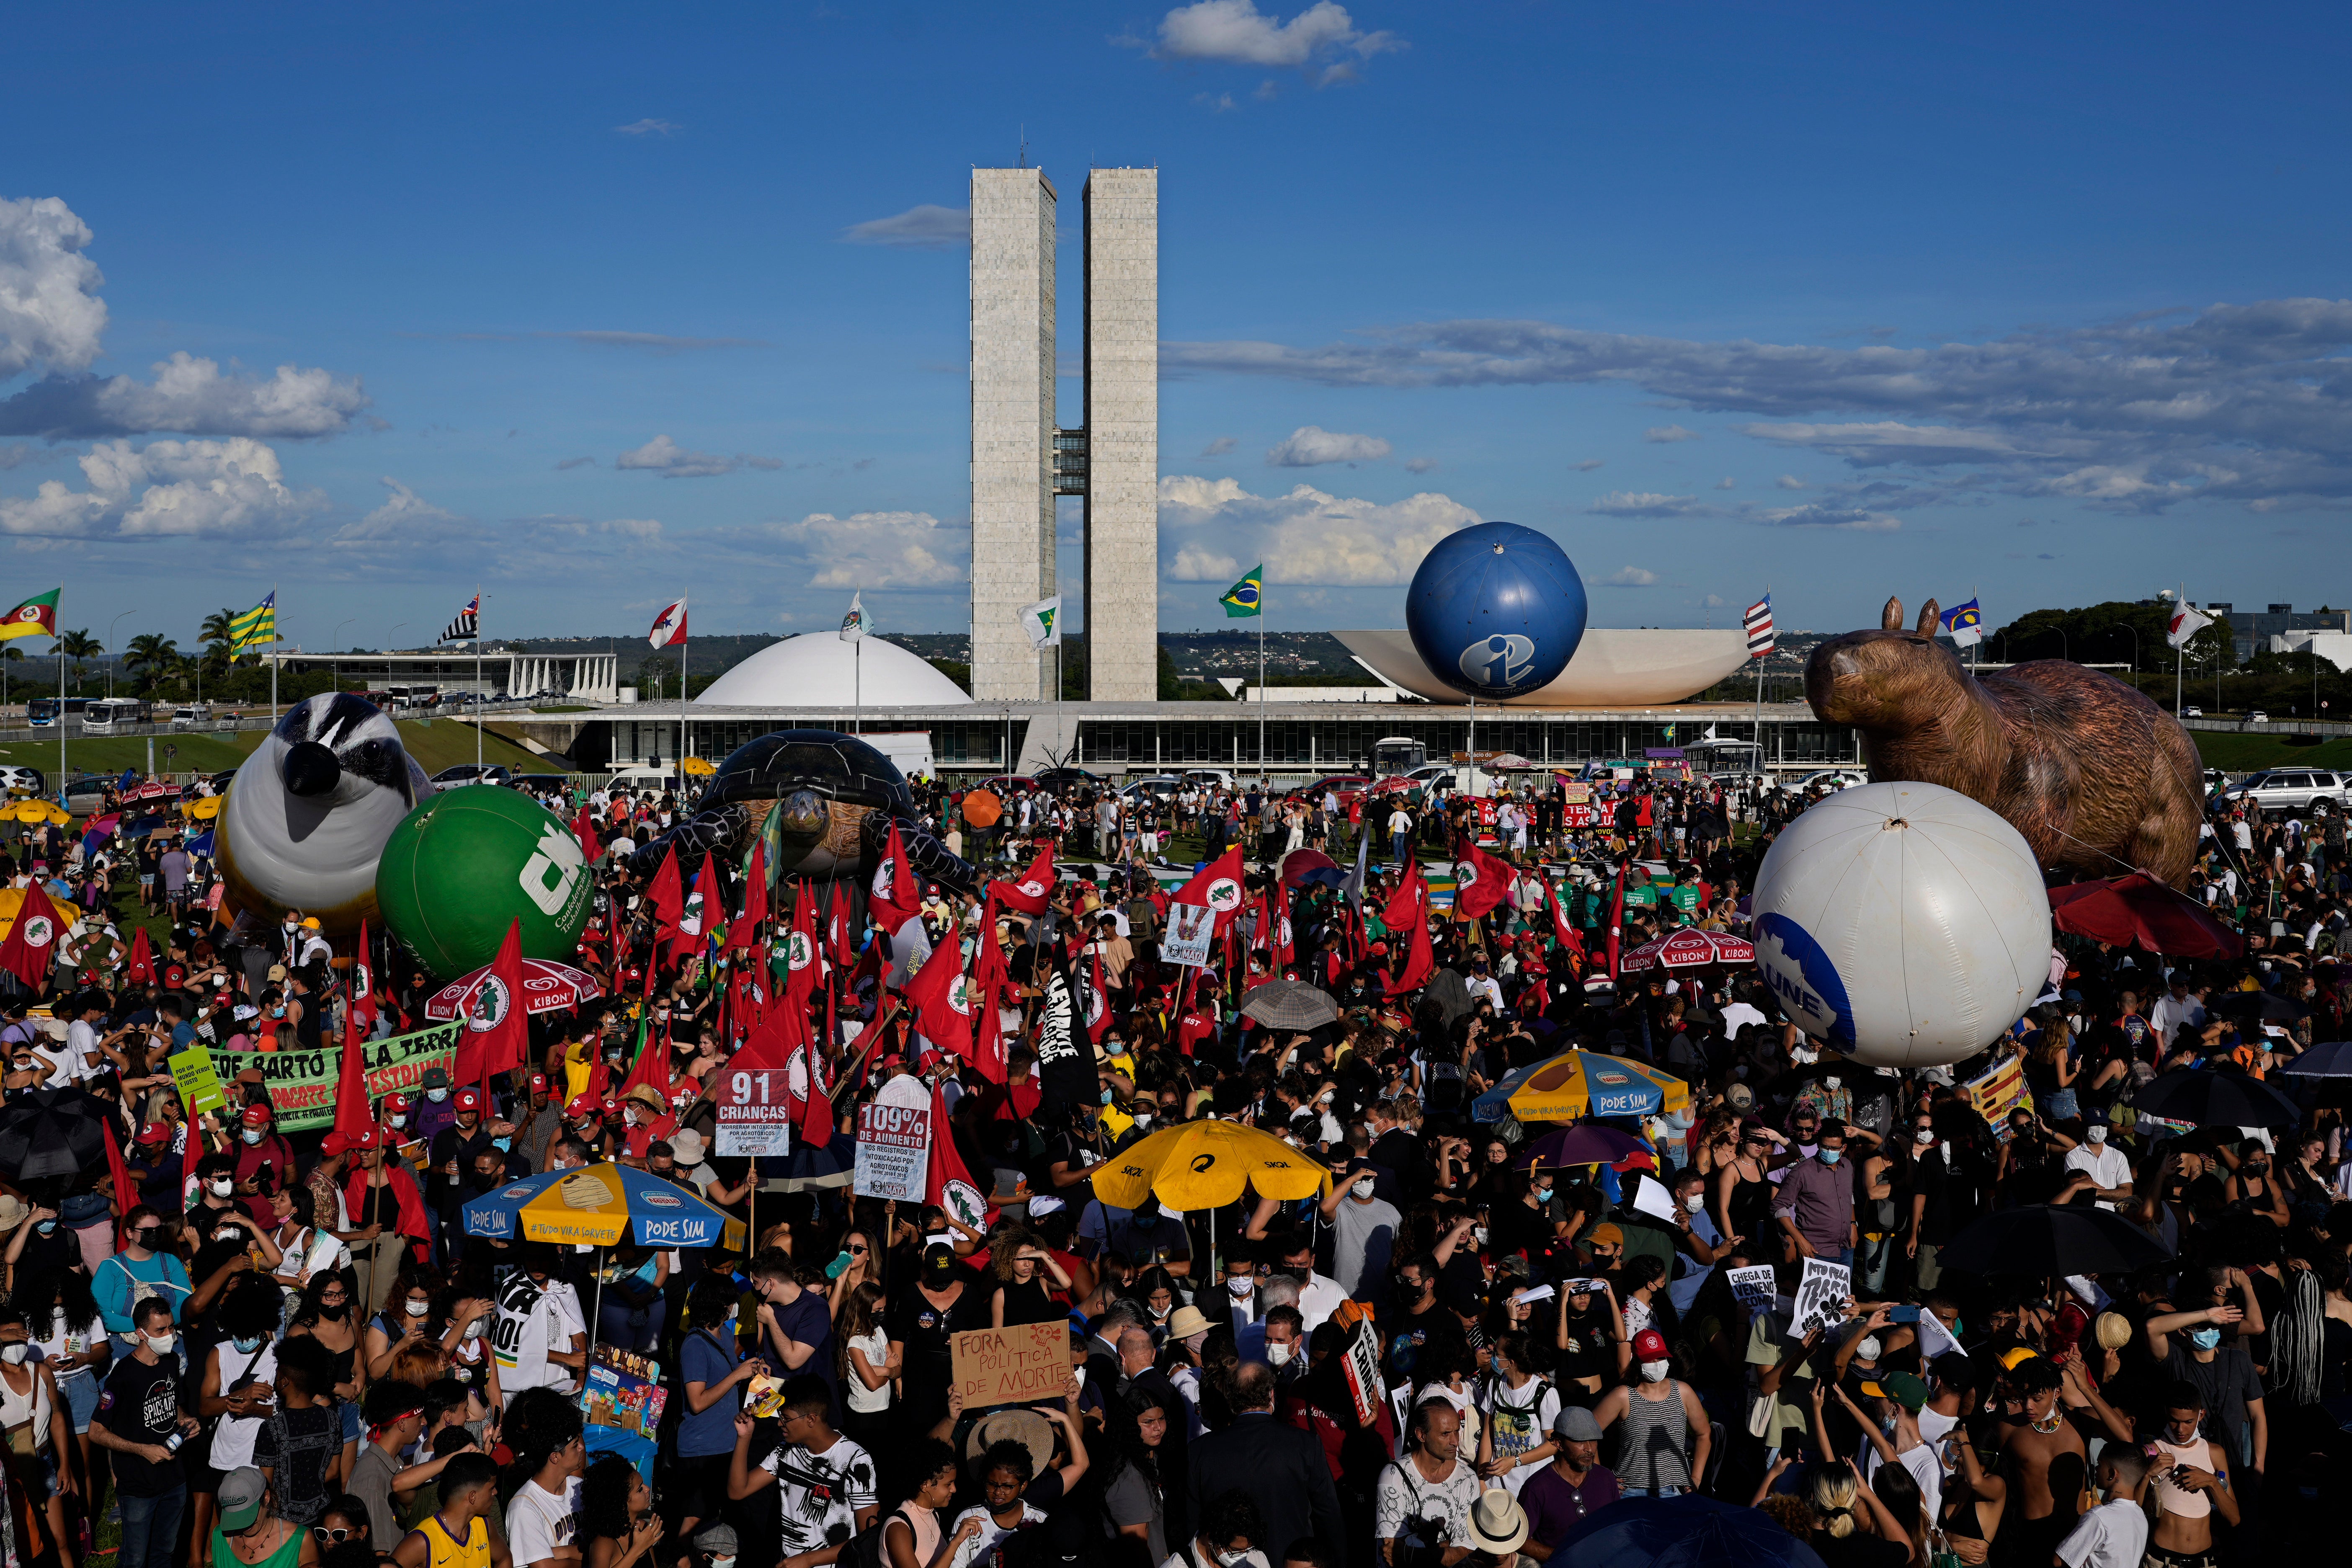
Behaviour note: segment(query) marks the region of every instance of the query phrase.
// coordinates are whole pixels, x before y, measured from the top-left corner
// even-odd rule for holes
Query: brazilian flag
[[[1228,618],[1245,618],[1256,616],[1261,613],[1264,568],[1262,563],[1245,574],[1223,595],[1220,602],[1224,607]]]

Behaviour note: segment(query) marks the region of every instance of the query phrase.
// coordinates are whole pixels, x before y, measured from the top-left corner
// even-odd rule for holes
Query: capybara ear
[[[1890,597],[1884,609],[1881,630],[1891,631],[1900,631],[1903,626],[1902,606],[1899,597]]]
[[[1937,600],[1930,598],[1923,607],[1913,637],[1918,640],[1931,640],[1938,628],[1939,619],[1939,605]]]

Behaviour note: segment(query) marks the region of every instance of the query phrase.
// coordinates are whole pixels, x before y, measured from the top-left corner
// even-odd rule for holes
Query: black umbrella
[[[2227,1017],[2256,1023],[2289,1023],[2309,1016],[2312,1008],[2306,1004],[2280,996],[2271,992],[2231,992],[2216,999],[2210,1010]]]
[[[2298,1122],[2302,1113],[2294,1102],[2262,1081],[2235,1071],[2207,1068],[2181,1068],[2162,1073],[2136,1091],[2132,1104],[2142,1113],[2197,1126],[2258,1127],[2292,1126]]]
[[[1698,1563],[1710,1568],[1821,1568],[1823,1560],[1804,1542],[1793,1536],[1760,1511],[1696,1495],[1669,1499],[1628,1498],[1593,1513],[1568,1532],[1554,1554],[1563,1560],[1617,1568],[1686,1568]]]
[[[2161,1244],[2111,1212],[2090,1206],[2037,1205],[1997,1211],[1970,1223],[1938,1254],[1941,1266],[1973,1273],[2043,1277],[2079,1274],[2129,1273],[2164,1262],[2171,1256]]]
[[[36,1089],[8,1100],[0,1110],[0,1173],[22,1183],[50,1176],[72,1176],[86,1171],[103,1171],[108,1167],[104,1126],[114,1114],[113,1104],[78,1088]]]

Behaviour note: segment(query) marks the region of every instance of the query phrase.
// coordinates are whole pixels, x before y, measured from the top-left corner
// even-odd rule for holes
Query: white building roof
[[[922,658],[895,644],[869,637],[852,644],[832,632],[802,635],[767,647],[728,670],[695,699],[692,706],[803,709],[811,707],[934,707],[969,705],[972,698]]]

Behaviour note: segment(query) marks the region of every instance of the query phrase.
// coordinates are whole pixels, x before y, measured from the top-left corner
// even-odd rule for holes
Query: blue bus
[[[56,723],[60,709],[69,716],[79,717],[85,712],[89,700],[81,697],[64,698],[41,697],[30,700],[27,705],[28,722],[34,727],[53,727]]]

